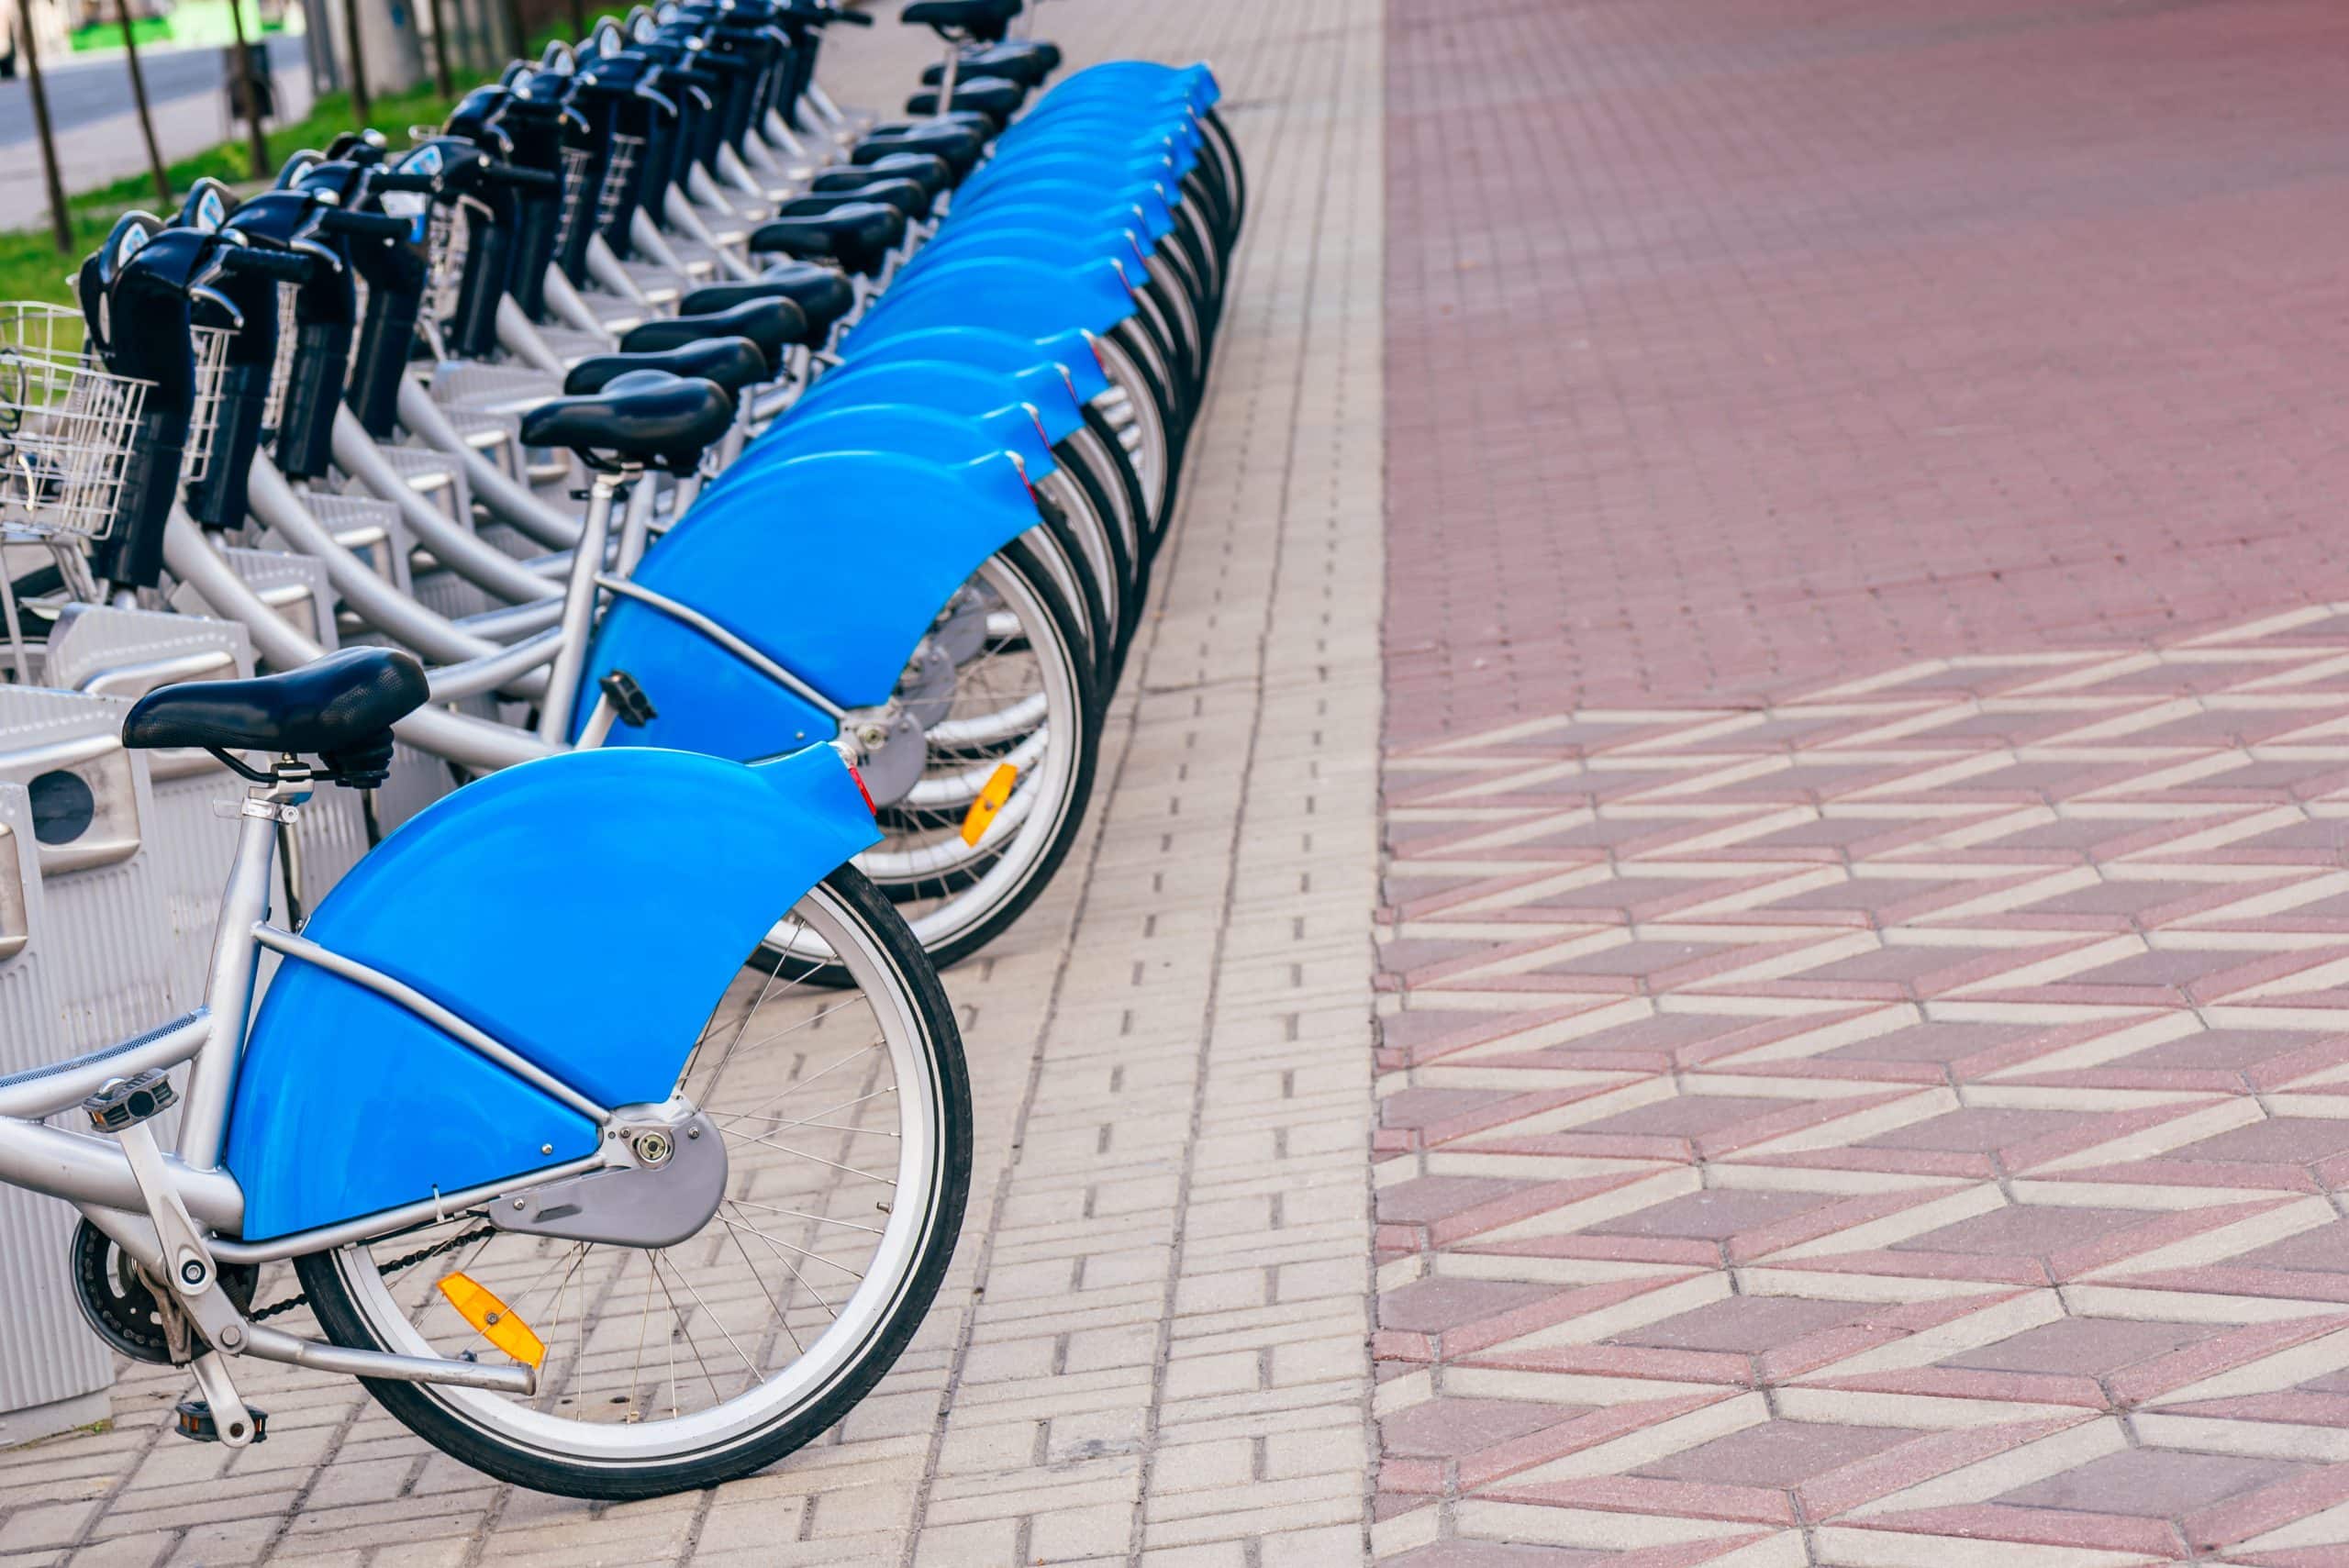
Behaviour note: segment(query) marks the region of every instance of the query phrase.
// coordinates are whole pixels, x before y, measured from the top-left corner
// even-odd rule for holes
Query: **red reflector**
[[[868,812],[877,819],[877,809],[862,776],[861,771],[854,764],[848,764],[848,770],[855,783]]]

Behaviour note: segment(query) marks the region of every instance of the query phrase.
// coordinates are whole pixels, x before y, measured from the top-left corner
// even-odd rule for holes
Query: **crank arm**
[[[241,1313],[219,1286],[217,1265],[202,1231],[196,1227],[167,1174],[150,1126],[144,1120],[117,1129],[117,1136],[161,1245],[161,1279],[214,1351],[242,1354],[249,1326]],[[226,1373],[215,1369],[225,1386]]]
[[[256,1438],[257,1422],[235,1388],[220,1352],[216,1349],[195,1358],[191,1366],[211,1416],[219,1441],[229,1448],[249,1446]]]

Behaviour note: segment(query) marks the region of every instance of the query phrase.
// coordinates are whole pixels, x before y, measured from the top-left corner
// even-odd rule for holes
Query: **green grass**
[[[133,35],[142,48],[154,43],[197,47],[226,47],[235,39],[228,6],[221,0],[182,0],[169,17],[134,18]],[[69,36],[73,52],[121,49],[120,24],[109,14],[108,19],[74,29]],[[264,25],[252,0],[242,0],[243,21],[248,39],[285,30],[284,21]]]
[[[121,33],[117,22],[100,22],[76,28],[69,36],[70,48],[76,53],[121,48]],[[171,19],[167,17],[139,17],[132,21],[133,37],[142,49],[150,45],[173,41]]]

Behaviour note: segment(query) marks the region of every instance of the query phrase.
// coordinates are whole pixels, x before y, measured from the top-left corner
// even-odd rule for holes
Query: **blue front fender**
[[[758,769],[674,751],[626,749],[562,754],[497,773],[428,807],[359,863],[320,904],[302,931],[308,940],[412,986],[592,1100],[607,1106],[665,1100],[707,1018],[759,940],[806,891],[877,837],[854,780],[829,748],[817,747]],[[259,1008],[240,1070],[225,1161],[245,1193],[244,1238],[263,1240],[505,1179],[588,1154],[600,1133],[590,1121],[377,994],[309,965],[288,960]]]

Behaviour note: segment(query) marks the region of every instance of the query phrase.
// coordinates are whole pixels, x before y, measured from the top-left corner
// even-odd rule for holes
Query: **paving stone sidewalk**
[[[1710,0],[1674,6],[1394,0],[1389,16],[1389,561],[1380,1044],[1377,1558],[1396,1568],[2349,1564],[2349,607],[2337,506],[2349,470],[2341,376],[2339,8],[2299,2],[2108,6],[2041,0]]]
[[[829,1438],[760,1476],[714,1492],[597,1508],[493,1485],[429,1451],[340,1381],[276,1373],[256,1393],[273,1413],[272,1440],[235,1455],[161,1434],[180,1380],[138,1369],[117,1386],[114,1428],[0,1454],[0,1563],[366,1565],[697,1562],[930,1565],[1097,1562],[1192,1568],[1360,1562],[1367,1550],[1370,1042],[1379,671],[1381,418],[1381,9],[1375,0],[1210,0],[1174,7],[1053,0],[1041,21],[1077,62],[1120,54],[1214,61],[1248,160],[1253,206],[1184,504],[1105,743],[1092,824],[1054,887],[1011,936],[950,977],[973,1063],[980,1134],[968,1228],[937,1309],[895,1373]],[[903,95],[927,50],[881,7],[881,27],[848,37],[831,88],[844,102],[891,103]]]

